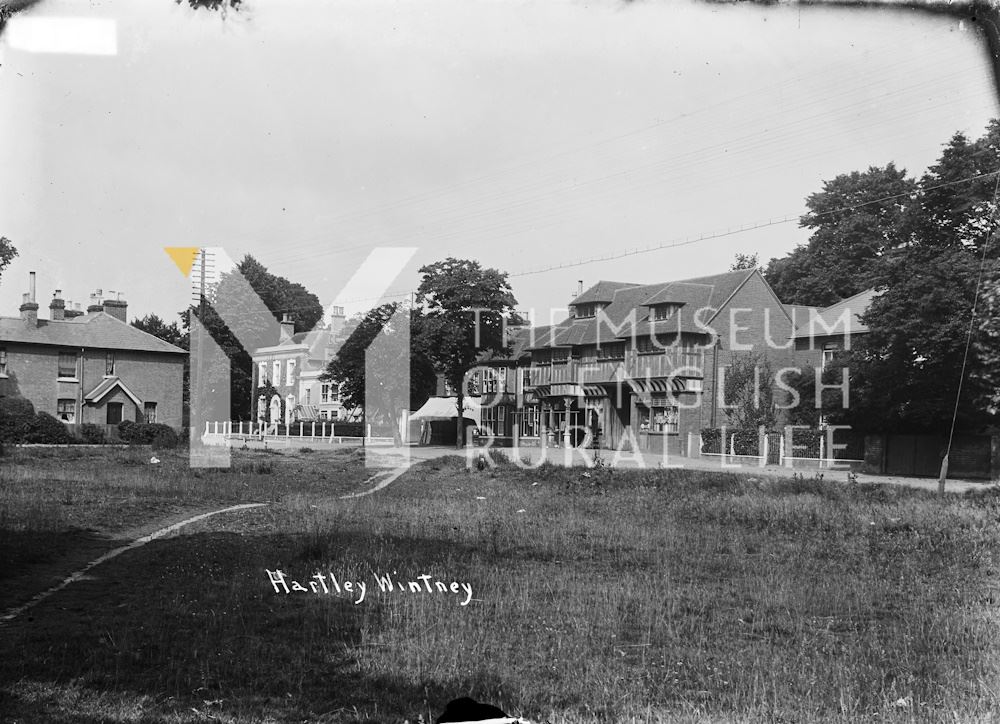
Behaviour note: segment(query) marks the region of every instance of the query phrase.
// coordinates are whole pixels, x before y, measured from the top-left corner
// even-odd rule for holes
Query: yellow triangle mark
[[[164,250],[169,255],[185,277],[189,276],[195,260],[201,249],[197,247],[165,247]]]

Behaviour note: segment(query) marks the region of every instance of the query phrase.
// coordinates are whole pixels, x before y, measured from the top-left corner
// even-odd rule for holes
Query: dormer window
[[[651,306],[650,311],[651,320],[658,321],[672,318],[677,311],[683,305],[670,303],[660,304]]]
[[[602,303],[589,303],[585,304],[581,304],[575,305],[575,318],[586,318],[595,317],[598,311],[600,311],[605,305]]]

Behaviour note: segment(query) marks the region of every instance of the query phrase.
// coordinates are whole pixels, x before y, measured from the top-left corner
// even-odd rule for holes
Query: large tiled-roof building
[[[833,325],[844,307],[862,314],[872,296],[868,292],[824,310],[798,305],[783,305],[758,270],[741,270],[703,277],[645,285],[603,281],[579,293],[570,303],[570,316],[552,326],[516,329],[510,336],[512,352],[506,360],[496,356],[484,361],[483,421],[496,437],[513,437],[537,437],[543,443],[567,446],[579,444],[587,430],[600,433],[600,445],[614,449],[628,447],[677,455],[686,453],[688,434],[727,423],[718,370],[725,370],[740,355],[757,355],[774,369],[823,363],[823,348],[842,348],[850,333],[866,331],[855,317],[850,331]],[[830,328],[829,337],[815,336]]]
[[[182,425],[183,372],[185,351],[128,324],[126,320],[127,304],[124,300],[93,295],[87,311],[68,309],[58,289],[49,304],[49,319],[39,318],[33,272],[29,292],[25,294],[18,317],[0,317],[0,396],[18,396],[30,400],[37,411],[46,412],[75,427],[88,422],[106,427],[113,436],[117,424],[123,420],[159,422],[179,429]]]

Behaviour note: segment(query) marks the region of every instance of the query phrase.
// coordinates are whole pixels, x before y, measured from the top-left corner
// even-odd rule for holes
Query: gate
[[[766,440],[767,455],[765,464],[770,465],[779,465],[781,461],[781,449],[783,441],[783,437],[781,433],[767,433]]]
[[[886,473],[892,475],[936,477],[940,474],[941,462],[947,448],[947,438],[942,436],[926,435],[891,434],[886,437]],[[989,436],[973,435],[956,435],[952,442],[952,449],[949,458],[949,477],[977,477],[988,478],[990,474],[991,441]]]

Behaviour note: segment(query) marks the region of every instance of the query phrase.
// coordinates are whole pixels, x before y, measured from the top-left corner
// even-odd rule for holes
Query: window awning
[[[603,386],[595,384],[559,383],[555,383],[550,385],[541,385],[535,388],[535,393],[540,399],[547,398],[581,397],[586,398],[604,398],[608,397],[608,392]]]
[[[673,377],[668,378],[638,379],[629,379],[628,381],[633,390],[638,394],[661,393],[677,393],[684,392],[687,388],[684,379]]]
[[[298,420],[313,421],[320,419],[317,407],[312,405],[297,405],[294,410],[294,415]]]

